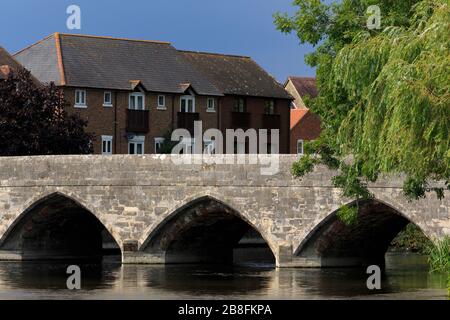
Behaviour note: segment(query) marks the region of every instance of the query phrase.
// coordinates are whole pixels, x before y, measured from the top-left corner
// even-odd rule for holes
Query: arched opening
[[[0,246],[0,251],[19,255],[22,260],[62,260],[99,259],[105,256],[116,257],[120,258],[121,254],[120,247],[105,227],[92,213],[75,201],[59,193],[55,193],[39,201],[25,211],[13,226],[7,232]]]
[[[176,211],[151,234],[143,247],[146,253],[162,256],[166,264],[248,264],[275,265],[275,258],[267,243],[260,234],[249,222],[244,220],[236,211],[221,202],[206,196],[191,203]]]
[[[336,211],[332,214],[316,227],[302,243],[299,247],[296,253],[297,257],[315,259],[320,261],[320,266],[325,267],[362,266],[374,265],[385,266],[385,256],[397,235],[412,222],[402,215],[396,210],[386,204],[376,200],[361,201],[358,205],[358,218],[356,222],[350,225],[343,223],[338,217]]]

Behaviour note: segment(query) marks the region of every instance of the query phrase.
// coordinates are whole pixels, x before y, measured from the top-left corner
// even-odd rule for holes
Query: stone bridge
[[[320,168],[302,179],[293,179],[289,170],[295,157],[287,155],[280,156],[280,172],[271,176],[261,175],[260,164],[207,164],[175,165],[168,156],[61,156],[0,158],[0,259],[15,260],[81,258],[102,255],[106,252],[120,254],[123,263],[232,263],[238,259],[271,262],[280,267],[310,267],[364,265],[370,263],[383,263],[386,250],[396,234],[410,222],[415,223],[430,239],[438,239],[450,233],[450,195],[447,190],[445,199],[440,201],[431,192],[426,199],[410,202],[402,195],[402,179],[383,179],[369,186],[376,198],[357,205],[359,209],[358,223],[348,227],[335,216],[339,207],[353,202],[342,197],[339,190],[331,186],[333,172]]]

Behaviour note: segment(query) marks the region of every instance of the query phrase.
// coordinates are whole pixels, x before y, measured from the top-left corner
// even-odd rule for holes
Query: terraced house
[[[88,120],[88,131],[95,134],[94,153],[111,154],[145,154],[159,153],[165,137],[175,128],[184,128],[193,133],[194,121],[201,120],[204,131],[210,128],[220,129],[224,134],[226,129],[280,129],[279,153],[289,153],[290,105],[292,98],[279,83],[249,57],[196,52],[180,51],[167,42],[121,39],[116,38],[55,33],[17,53],[14,57],[27,68],[43,83],[53,82],[62,88],[69,105],[69,112],[76,112]],[[204,141],[206,147],[214,142]],[[195,140],[185,142],[193,145]]]
[[[317,139],[321,133],[321,121],[318,115],[314,114],[306,105],[304,101],[305,97],[316,98],[318,94],[315,78],[301,77],[289,76],[285,83],[285,90],[290,93],[294,99],[291,106],[291,121],[290,128],[291,132],[290,137],[290,150],[292,154],[303,155],[305,142]]]

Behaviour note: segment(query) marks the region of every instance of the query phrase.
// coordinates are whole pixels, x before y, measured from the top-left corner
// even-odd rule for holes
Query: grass
[[[450,237],[446,236],[441,240],[436,241],[434,244],[429,245],[427,249],[428,259],[430,267],[430,272],[443,272],[450,274]]]
[[[447,293],[450,298],[450,236],[445,236],[442,240],[438,240],[433,244],[429,246],[427,251],[428,255],[428,260],[430,267],[430,272],[447,273]]]

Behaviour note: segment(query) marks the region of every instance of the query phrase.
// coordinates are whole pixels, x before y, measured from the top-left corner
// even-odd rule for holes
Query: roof
[[[293,84],[298,93],[301,97],[305,96],[309,96],[313,98],[317,97],[318,93],[316,83],[316,78],[312,77],[302,77],[290,76],[287,81],[289,81],[290,80]]]
[[[230,95],[238,95],[262,97],[267,97],[287,99],[292,99],[288,92],[271,76],[254,61],[250,57],[201,52],[185,51],[179,51],[184,57],[188,61],[204,74],[209,80],[225,94]]]
[[[305,108],[300,108],[302,109],[291,109],[290,118],[290,128],[291,130],[309,113],[309,109]]]
[[[92,88],[102,88],[122,90],[131,90],[136,80],[149,91],[173,93],[184,93],[182,84],[189,83],[201,95],[209,95],[222,96],[221,91],[199,71],[184,60],[177,50],[169,42],[163,42],[92,36],[55,33],[16,54],[15,57],[40,80],[47,83],[54,82],[59,85]]]

